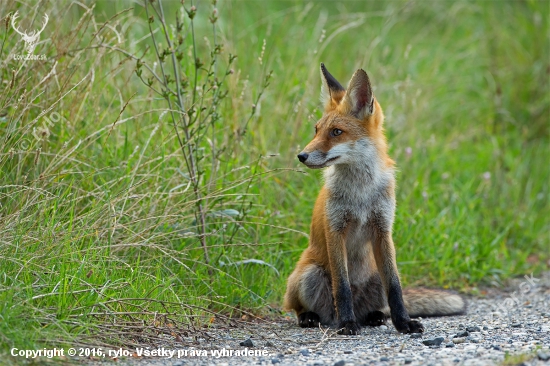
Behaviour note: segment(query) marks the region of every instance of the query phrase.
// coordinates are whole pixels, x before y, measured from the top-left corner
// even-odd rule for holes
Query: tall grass
[[[263,305],[265,281],[252,285],[243,282],[233,264],[255,253],[254,220],[248,217],[253,199],[249,186],[258,184],[270,174],[263,166],[261,154],[246,162],[235,157],[247,125],[256,120],[254,107],[268,83],[268,73],[262,82],[247,84],[248,90],[228,83],[235,59],[216,38],[215,7],[210,8],[212,28],[205,32],[207,45],[196,45],[205,40],[194,33],[194,8],[172,7],[179,13],[168,25],[161,2],[157,2],[102,15],[98,22],[94,8],[75,3],[68,8],[56,7],[47,10],[51,19],[70,19],[52,26],[60,31],[36,50],[53,56],[46,61],[21,62],[7,57],[4,62],[3,125],[1,206],[2,210],[2,312],[1,333],[5,345],[74,338],[118,342],[145,340],[158,334],[150,328],[165,327],[212,313],[208,308],[238,313]],[[22,42],[12,35],[6,38],[6,49],[21,53]],[[220,109],[224,99],[241,100],[231,108]],[[29,316],[21,322],[20,311]]]
[[[213,316],[278,311],[286,277],[306,244],[310,215],[321,181],[318,171],[299,172],[295,155],[312,137],[313,122],[320,116],[318,64],[323,61],[344,84],[356,68],[365,68],[374,83],[375,94],[384,109],[391,154],[398,162],[398,208],[394,232],[400,268],[405,284],[451,286],[464,290],[544,268],[549,254],[548,121],[549,111],[549,27],[545,2],[332,2],[304,3],[300,1],[192,3],[156,2],[149,3],[117,2],[18,5],[4,2],[0,6],[2,17],[19,10],[22,27],[32,29],[46,11],[51,18],[34,53],[48,55],[44,61],[18,61],[8,55],[23,53],[24,44],[8,23],[2,23],[0,133],[0,341],[4,348],[30,348],[57,341],[121,344],[148,342],[166,333],[184,338]]]

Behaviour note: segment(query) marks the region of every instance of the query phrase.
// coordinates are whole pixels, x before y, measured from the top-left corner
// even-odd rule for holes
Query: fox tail
[[[463,297],[453,292],[439,289],[414,288],[412,289],[403,289],[403,296],[406,309],[411,317],[427,317],[440,316],[461,315],[466,313],[467,307],[467,302]]]

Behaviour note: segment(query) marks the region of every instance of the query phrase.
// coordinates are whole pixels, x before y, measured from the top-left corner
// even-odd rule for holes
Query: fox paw
[[[318,327],[320,323],[320,319],[319,315],[313,312],[305,312],[298,315],[298,322],[299,326],[305,328]]]
[[[345,335],[358,335],[360,332],[360,328],[356,321],[349,321],[347,322],[341,322],[339,326],[338,334]]]
[[[415,320],[407,320],[409,321],[404,321],[400,324],[394,324],[396,328],[399,332],[407,334],[410,333],[423,333],[424,331],[424,327],[419,321]]]
[[[365,319],[364,321],[364,325],[371,326],[380,326],[385,324],[386,320],[386,316],[380,311],[374,311],[367,314]]]

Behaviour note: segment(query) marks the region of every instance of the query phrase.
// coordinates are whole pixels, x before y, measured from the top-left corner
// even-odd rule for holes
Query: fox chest
[[[372,252],[372,246],[368,243],[373,241],[374,230],[391,231],[395,209],[395,204],[392,198],[385,193],[387,190],[380,188],[379,192],[375,190],[359,196],[332,194],[326,203],[326,218],[332,231],[345,232],[345,243],[347,255],[347,264],[349,277],[355,284],[362,284],[367,278],[369,271],[364,269],[375,268],[374,259]]]
[[[331,176],[326,181],[326,187],[329,193],[325,209],[326,217],[331,230],[336,231],[347,231],[350,237],[361,237],[367,235],[369,231],[369,226],[377,225],[379,230],[386,231],[391,230],[395,212],[395,201],[392,190],[394,180],[393,175],[388,175],[369,180],[353,179],[346,179],[337,175]]]

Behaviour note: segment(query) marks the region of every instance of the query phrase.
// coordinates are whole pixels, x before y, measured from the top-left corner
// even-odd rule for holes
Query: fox
[[[324,183],[314,205],[308,246],[303,252],[294,270],[289,277],[283,305],[286,310],[295,312],[300,327],[337,326],[339,335],[358,335],[362,326],[379,326],[385,324],[389,317],[399,333],[422,333],[425,329],[420,321],[411,319],[420,317],[462,315],[466,313],[467,303],[463,297],[451,291],[424,288],[402,289],[398,271],[392,233],[396,207],[395,188],[395,162],[388,156],[388,146],[383,127],[384,115],[381,107],[374,95],[368,75],[363,69],[356,70],[345,89],[329,72],[321,62],[321,100],[324,105],[324,113],[315,125],[314,139],[296,156],[309,169],[324,169]]]

